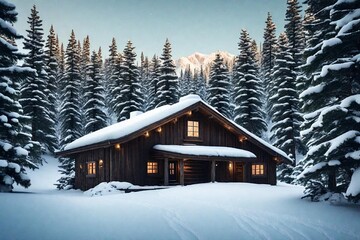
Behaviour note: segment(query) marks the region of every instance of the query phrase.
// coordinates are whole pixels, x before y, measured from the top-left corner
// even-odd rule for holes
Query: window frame
[[[185,120],[184,137],[185,135],[184,140],[187,141],[196,141],[200,142],[202,141],[202,137],[201,124],[200,120],[196,119],[189,118]],[[190,136],[188,135],[189,131],[189,122],[197,122],[197,126],[198,136]],[[194,125],[193,128],[191,132],[193,133],[194,131]]]
[[[146,163],[147,168],[145,169],[147,169],[146,173],[151,176],[159,174],[159,163],[156,161],[147,161],[147,165]],[[149,171],[150,169],[150,173]]]
[[[265,177],[266,175],[266,167],[264,163],[253,163],[251,166],[251,176],[254,177]],[[261,168],[260,166],[262,166],[262,174],[261,172]],[[257,169],[257,167],[258,165],[259,167],[259,169]],[[255,169],[252,168],[255,167]],[[258,171],[259,173],[256,172]],[[254,172],[255,170],[255,174]]]
[[[86,162],[86,171],[87,175],[85,176],[90,177],[95,177],[97,173],[97,168],[96,170],[97,166],[96,161],[90,161]]]

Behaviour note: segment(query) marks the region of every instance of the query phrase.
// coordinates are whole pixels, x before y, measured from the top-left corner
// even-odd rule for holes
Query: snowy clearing
[[[59,191],[54,189],[53,184],[58,177],[56,160],[47,157],[48,163],[35,172],[29,172],[33,185],[28,189],[16,188],[17,193],[0,193],[1,218],[0,223],[1,239],[360,239],[360,206],[348,204],[331,204],[327,202],[312,203],[307,200],[300,200],[304,188],[295,186],[280,184],[276,186],[241,183],[217,183],[200,184],[182,187],[178,186],[167,189],[129,193],[90,197],[80,191]]]

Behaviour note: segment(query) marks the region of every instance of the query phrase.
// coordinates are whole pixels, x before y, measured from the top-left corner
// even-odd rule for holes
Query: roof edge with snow
[[[262,148],[272,155],[279,157],[284,161],[291,164],[292,160],[288,157],[286,153],[268,143],[234,122],[228,119],[211,106],[205,102],[204,103],[198,95],[190,94],[181,98],[179,102],[171,105],[167,105],[154,109],[132,118],[120,122],[86,135],[68,144],[63,151],[56,152],[58,156],[64,156],[92,149],[102,148],[113,145],[117,143],[124,143],[142,135],[147,131],[150,131],[173,120],[174,118],[179,117],[185,114],[189,111],[198,108],[204,108],[213,116],[218,120],[225,123],[228,127],[229,131],[233,131],[237,134],[241,134],[247,137],[247,140]]]

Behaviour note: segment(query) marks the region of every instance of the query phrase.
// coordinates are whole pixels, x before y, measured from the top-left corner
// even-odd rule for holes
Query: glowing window
[[[188,121],[187,124],[187,136],[190,137],[199,137],[199,122],[197,121]]]
[[[252,167],[252,175],[264,175],[264,165],[262,164],[253,164]]]
[[[170,175],[175,175],[175,163],[169,163],[169,171]]]
[[[92,162],[88,162],[87,165],[87,174],[90,175],[95,175],[96,173],[96,164],[93,160]]]
[[[156,162],[147,162],[147,173],[150,174],[157,174],[158,172],[158,163]]]

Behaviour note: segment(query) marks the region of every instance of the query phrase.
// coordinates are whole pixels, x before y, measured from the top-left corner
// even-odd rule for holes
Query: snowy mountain
[[[176,65],[176,70],[179,76],[181,70],[185,70],[189,65],[192,71],[196,70],[200,70],[200,67],[203,66],[204,72],[207,77],[209,76],[210,70],[211,65],[215,58],[216,52],[209,54],[204,54],[197,52],[194,53],[186,57],[182,57],[179,59],[175,61]],[[219,52],[221,56],[225,61],[230,68],[231,70],[235,59],[235,55],[233,55],[227,52],[223,51],[219,51]]]

